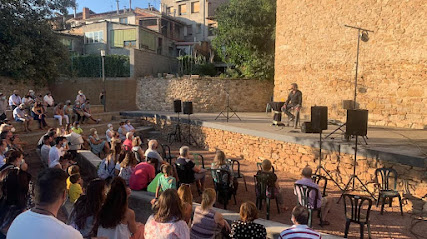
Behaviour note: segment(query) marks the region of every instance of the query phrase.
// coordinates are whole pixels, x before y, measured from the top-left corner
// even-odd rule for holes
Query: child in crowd
[[[83,183],[83,182],[79,173],[78,173],[70,176],[70,180],[71,184],[69,190],[69,198],[71,203],[75,203],[80,196],[83,192],[81,184]]]
[[[176,189],[176,180],[172,175],[172,166],[168,164],[162,166],[162,171],[163,175],[159,177],[158,185],[157,187],[156,194],[156,198],[158,198],[160,193],[161,192],[165,191],[167,189]]]
[[[71,185],[70,176],[75,174],[79,174],[80,173],[80,169],[78,165],[70,165],[72,166],[68,167],[67,172],[69,176],[66,181],[67,186],[67,190],[69,190]]]

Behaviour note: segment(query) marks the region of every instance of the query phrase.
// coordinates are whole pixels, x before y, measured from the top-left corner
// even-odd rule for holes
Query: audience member
[[[275,198],[282,209],[283,210],[288,210],[288,209],[284,204],[284,189],[280,188],[280,187],[277,180],[277,176],[272,170],[272,165],[270,160],[266,159],[262,161],[261,166],[261,170],[258,171],[256,175],[257,177],[258,182],[265,184],[267,187],[266,196],[270,198]],[[256,191],[256,193],[260,193],[261,192]]]
[[[100,138],[97,133],[97,131],[95,128],[91,128],[90,131],[89,139],[91,150],[94,154],[98,155],[99,154],[103,151],[106,155],[110,150],[110,146],[106,143],[106,141],[101,139]]]
[[[20,170],[16,168],[9,168],[0,172],[0,183],[1,187],[0,196],[0,238],[6,238],[6,235],[8,232],[9,227],[14,219],[21,213],[27,209],[32,205],[29,205],[30,199],[29,195],[31,175],[24,171]]]
[[[74,154],[78,153],[75,151],[82,149],[82,146],[85,142],[83,136],[73,131],[69,124],[68,124],[65,129],[65,133],[67,133],[64,135],[69,143],[69,151],[73,152]]]
[[[80,126],[80,125],[79,121],[75,121],[72,128],[71,128],[73,132],[74,132],[81,135],[83,134],[83,130]]]
[[[63,103],[59,103],[54,109],[54,118],[58,120],[60,126],[62,126],[63,122],[63,119],[65,119],[66,124],[69,124],[69,118],[67,114],[66,115],[64,111],[64,107]]]
[[[132,148],[133,133],[132,132],[128,132],[126,135],[126,139],[123,143],[123,146],[126,151],[130,151]]]
[[[61,206],[66,200],[66,174],[63,170],[55,169],[46,169],[40,173],[36,182],[36,186],[35,190],[36,194],[36,206],[32,209],[21,213],[13,222],[9,229],[7,237],[9,239],[19,239],[23,238],[42,239],[54,239],[58,238],[65,239],[82,239],[82,235],[78,231],[71,227],[56,219],[58,211]]]
[[[80,196],[78,200],[75,203],[72,211],[70,215],[70,225],[76,229],[81,233],[84,238],[90,238],[95,235],[91,234],[95,220],[103,203],[104,203],[107,192],[106,184],[104,180],[100,179],[95,179],[90,181],[87,187],[86,194]]]
[[[115,175],[115,167],[118,160],[117,159],[117,154],[114,146],[112,149],[105,159],[103,159],[98,167],[98,169],[97,173],[100,178],[105,180],[105,179],[114,177]]]
[[[114,129],[112,124],[110,122],[107,126],[107,129],[105,135],[106,133],[106,138],[107,142],[111,144],[111,140],[113,136],[114,132]]]
[[[57,127],[56,130],[56,134],[57,136],[61,136],[65,137],[66,133],[64,126],[60,125],[62,126]]]
[[[55,138],[56,138],[56,130],[53,128],[49,128],[47,132],[42,136],[41,137],[38,142],[37,145],[38,148],[41,148],[44,142],[44,136],[49,135],[47,136],[52,137],[52,140]],[[51,145],[52,147],[55,143],[52,141]]]
[[[45,167],[48,167],[49,163],[49,155],[51,147],[51,143],[53,140],[53,138],[48,135],[44,135],[43,138],[43,144],[40,151],[41,157],[41,159]]]
[[[74,118],[75,114],[73,109],[73,105],[72,105],[70,100],[66,100],[68,101],[65,101],[65,105],[63,107],[63,111],[66,116],[67,114],[67,116],[69,120],[69,122],[72,122],[73,120],[77,120],[75,116]]]
[[[143,161],[144,159],[144,153],[141,147],[142,142],[139,136],[136,136],[132,141],[132,152],[134,153],[135,157],[138,162],[138,163]]]
[[[23,99],[22,97],[22,102],[25,106],[25,109],[30,110],[31,110],[32,107],[35,102],[34,98],[28,93]]]
[[[238,186],[237,178],[233,178],[233,172],[231,166],[232,165],[227,164],[224,152],[220,150],[217,150],[212,164],[211,165],[211,169],[219,169],[224,170],[230,173],[230,185],[229,185],[232,189],[234,194],[237,190]],[[215,170],[211,171],[212,175],[212,177],[215,183],[219,183],[222,180],[222,182],[227,182],[228,180],[228,175],[224,174],[222,179],[217,179],[217,174],[215,174]]]
[[[31,111],[33,115],[34,120],[37,120],[39,123],[39,129],[43,129],[48,126],[45,120],[46,116],[46,114],[45,110],[42,106],[41,103],[36,101]]]
[[[266,229],[263,225],[255,223],[254,220],[258,218],[258,210],[253,202],[244,202],[240,207],[240,220],[237,220],[232,223],[230,237],[234,239],[243,239],[247,238],[260,239],[265,239],[267,235]]]
[[[80,167],[77,165],[71,165],[71,166],[67,168],[67,171],[68,177],[66,181],[67,190],[71,189],[70,188],[71,184],[70,176],[74,175],[75,174],[80,174]]]
[[[105,106],[104,107],[105,110],[106,100],[106,91],[104,90],[103,89],[100,93],[99,97],[101,105]]]
[[[135,167],[137,164],[138,163],[133,153],[129,151],[127,153],[126,151],[125,157],[121,163],[120,164],[120,170],[118,176],[124,179],[126,183],[126,185],[129,185],[129,180],[132,174],[135,169]]]
[[[312,205],[317,205],[317,208],[321,208],[321,213],[322,217],[321,224],[323,225],[327,225],[331,224],[327,221],[326,222],[326,217],[332,206],[332,201],[331,199],[327,197],[323,197],[318,185],[312,181],[311,176],[312,178],[312,170],[310,167],[306,167],[302,170],[302,174],[303,178],[295,182],[296,184],[300,184],[312,187],[318,190],[317,191],[317,192],[314,191],[310,192],[309,199],[309,204]],[[318,196],[317,198],[317,202],[315,202],[316,194],[316,192]],[[297,191],[293,192],[299,196]]]
[[[110,191],[108,193],[105,201],[98,214],[94,228],[97,232],[97,237],[116,238],[130,238],[132,234],[134,239],[143,238],[143,232],[144,228],[143,224],[137,223],[135,219],[135,212],[128,207],[128,198],[131,192],[129,188],[127,188],[123,179],[117,176],[112,182]]]
[[[178,164],[186,171],[186,175],[188,176],[187,180],[181,179],[182,178],[178,179],[184,183],[190,183],[195,180],[197,184],[197,187],[199,191],[204,191],[204,184],[205,180],[206,170],[200,167],[201,166],[196,166],[194,162],[189,158],[189,147],[187,146],[182,146],[179,151],[180,155],[176,161],[176,164]]]
[[[229,232],[230,228],[228,222],[223,218],[222,214],[217,212],[213,209],[216,199],[216,193],[214,189],[208,188],[203,192],[201,206],[196,206],[194,214],[193,221],[190,232],[190,238],[195,239],[210,238],[214,238],[218,235],[220,235],[223,229]]]
[[[70,181],[71,184],[68,192],[70,201],[71,203],[75,203],[83,192],[82,187],[83,182],[81,177],[79,173],[75,173],[69,177]]]
[[[28,167],[28,166],[25,162],[23,153],[20,151],[14,150],[10,152],[9,152],[5,160],[5,164],[0,168],[0,172],[1,171],[11,168],[17,168],[23,171],[27,171]]]
[[[14,108],[13,113],[13,117],[17,123],[18,122],[23,123],[24,127],[24,132],[31,131],[31,130],[29,127],[32,120],[28,115],[29,114],[25,113],[24,106],[25,105],[21,104],[19,106]]]
[[[159,154],[157,150],[158,148],[158,141],[154,139],[148,141],[148,148],[145,152],[144,155],[145,157],[150,153],[157,158],[160,163],[163,163],[163,159],[160,154]],[[152,152],[154,153],[151,153]]]
[[[314,239],[319,239],[321,238],[321,234],[307,226],[309,218],[309,214],[308,209],[303,206],[300,205],[293,207],[291,221],[292,221],[294,225],[290,228],[286,229],[280,233],[280,238],[283,239],[301,238]]]
[[[90,102],[88,98],[85,103],[81,105],[81,108],[85,117],[86,118],[90,119],[95,122],[98,123],[100,122],[100,119],[94,119],[92,115],[90,107]]]
[[[11,108],[13,110],[19,106],[22,102],[21,97],[20,98],[18,90],[14,90],[12,95],[9,98],[9,102],[8,100],[9,105]]]
[[[129,132],[135,133],[135,129],[131,124],[130,120],[126,120],[125,123],[124,127],[128,133]]]
[[[0,134],[0,139],[4,139],[6,141],[7,149],[6,147],[6,152],[13,150],[15,150],[23,152],[22,146],[18,144],[16,138],[10,130],[5,130],[1,133]]]
[[[168,189],[162,193],[153,208],[155,213],[149,217],[146,223],[145,228],[145,238],[167,239],[171,238],[188,239],[190,238],[189,229],[185,221],[184,221],[182,204],[180,199],[175,189]]]
[[[5,155],[7,147],[6,140],[4,139],[0,139],[0,167],[2,167],[5,163],[5,159],[6,159]]]
[[[124,128],[125,122],[121,122],[120,121],[118,130],[119,136],[119,137],[122,141],[126,140],[126,137],[127,131],[125,127]]]
[[[182,211],[183,213],[183,219],[187,224],[190,228],[191,224],[191,220],[193,213],[192,205],[193,203],[193,198],[190,185],[186,184],[183,184],[179,187],[178,192],[179,197],[181,200],[182,205],[183,209]]]
[[[53,107],[54,105],[54,100],[51,94],[51,92],[47,92],[45,96],[43,97],[43,101],[47,108],[48,107]]]
[[[7,103],[6,96],[4,94],[0,92],[0,120],[1,122],[7,118],[6,113],[7,108],[8,104]]]
[[[136,166],[129,180],[129,185],[132,190],[146,190],[146,189],[148,185],[155,177],[155,169],[158,163],[156,158],[151,158],[149,154],[146,161],[148,162],[142,162],[137,165]]]
[[[86,96],[84,95],[82,90],[80,90],[79,89],[78,94],[76,97],[76,102],[80,102],[78,103],[82,104],[86,102]]]
[[[159,178],[158,185],[155,196],[157,198],[159,197],[160,193],[168,189],[177,189],[176,180],[174,176],[173,178],[172,171],[172,166],[168,164],[166,164],[162,166],[162,170],[161,170],[163,174]]]
[[[48,163],[49,167],[54,167],[57,163],[59,160],[59,159],[61,156],[60,148],[62,147],[65,140],[65,137],[57,137],[55,140],[55,146],[52,146],[49,152]]]
[[[76,101],[73,107],[73,110],[74,112],[77,117],[76,122],[81,122],[82,124],[85,120],[85,117],[84,112],[81,107],[81,103],[78,101]]]

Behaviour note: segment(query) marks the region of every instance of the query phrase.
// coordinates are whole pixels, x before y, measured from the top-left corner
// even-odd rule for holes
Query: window
[[[193,34],[193,29],[192,25],[187,25],[187,35],[189,36]]]
[[[111,30],[110,35],[111,33],[110,41],[110,45],[113,47],[123,47],[128,46],[128,47],[132,46],[132,45],[132,41],[135,41],[133,44],[134,45],[136,46],[136,33],[136,29],[124,29],[122,30]]]
[[[181,15],[186,15],[187,13],[187,11],[186,4],[181,4],[183,5],[179,5],[178,8],[178,14]]]
[[[103,31],[97,31],[95,32],[86,32],[85,35],[85,44],[102,43],[103,41]]]
[[[157,24],[157,19],[141,19],[140,22],[140,26],[146,27],[151,26],[156,26]]]
[[[208,27],[208,36],[213,36],[214,34],[215,29],[214,24],[209,24]]]
[[[120,17],[119,22],[123,24],[128,24],[128,18],[126,17],[125,18],[121,18]]]
[[[197,34],[201,34],[202,30],[202,28],[201,24],[197,24]]]
[[[174,8],[172,7],[167,7],[167,15],[173,15],[174,13]]]
[[[192,2],[191,5],[191,13],[199,13],[200,11],[200,2]]]
[[[124,47],[132,48],[136,48],[136,41],[134,40],[130,41],[124,41]]]

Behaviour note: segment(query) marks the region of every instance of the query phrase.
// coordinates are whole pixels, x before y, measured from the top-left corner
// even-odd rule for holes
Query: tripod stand
[[[191,123],[190,114],[188,114],[188,134],[186,138],[185,136],[184,143],[188,143],[189,145],[193,145],[192,141],[193,143],[194,141],[194,145],[198,146],[197,142],[194,138],[194,137],[191,133]]]
[[[228,120],[234,116],[235,115],[241,122],[241,119],[234,110],[230,107],[229,97],[229,93],[226,89],[225,91],[227,95],[227,105],[225,109],[219,113],[215,119],[216,121],[221,115],[225,117],[227,122],[230,121]],[[232,112],[231,116],[229,116],[230,111]],[[226,114],[224,114],[224,112],[225,110]]]
[[[374,195],[369,190],[366,186],[360,179],[356,174],[357,153],[358,137],[356,134],[355,147],[354,158],[353,173],[350,178],[344,189],[343,188],[342,193],[337,203],[339,203],[343,196],[348,190],[351,183],[352,183],[352,188],[354,191],[355,187],[355,181],[357,180],[362,186],[364,190],[365,191],[370,194],[370,195],[376,202],[376,199]]]
[[[321,162],[322,162],[322,130],[320,130],[319,135],[319,140],[320,138],[319,145],[319,159],[317,168],[315,172],[315,174],[317,174],[321,175],[321,173],[322,169],[324,173],[326,173],[329,178],[328,179],[334,182],[337,187],[342,191],[344,191],[343,190],[336,180],[333,179],[328,170],[326,170],[323,166]]]
[[[175,127],[175,131],[174,132],[169,134],[168,137],[168,142],[171,143],[172,141],[172,137],[174,137],[174,141],[176,142],[180,142],[182,141],[181,137],[182,133],[181,135],[180,118],[180,113],[178,112],[177,111],[178,115],[178,121]]]

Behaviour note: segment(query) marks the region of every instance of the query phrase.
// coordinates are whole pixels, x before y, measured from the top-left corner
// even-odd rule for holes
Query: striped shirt
[[[317,232],[310,228],[306,225],[293,225],[293,226],[281,232],[279,239],[321,239],[321,236],[319,232]]]
[[[210,209],[208,213],[204,212],[201,208],[201,206],[199,206],[195,208],[195,209],[192,227],[191,226],[190,237],[192,239],[208,239],[215,238],[215,236],[219,231],[220,233],[220,228],[218,224],[216,223],[214,217],[216,212],[212,209]]]

